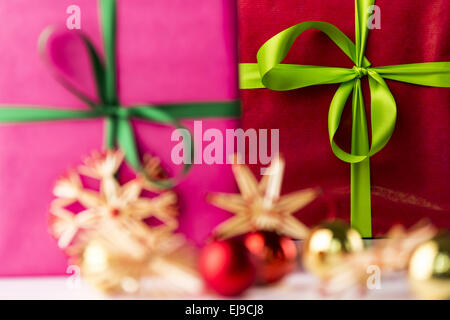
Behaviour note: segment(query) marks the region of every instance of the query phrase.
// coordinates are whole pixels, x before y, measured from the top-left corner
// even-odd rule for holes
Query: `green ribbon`
[[[369,7],[375,4],[375,0],[355,0],[355,44],[334,25],[319,21],[311,21],[300,23],[282,31],[264,43],[257,53],[257,63],[240,63],[240,85],[242,89],[265,88],[280,91],[290,90],[315,85],[341,83],[333,98],[329,109],[328,122],[329,140],[334,154],[341,160],[351,164],[351,225],[365,237],[372,237],[371,224],[370,157],[377,153],[387,144],[394,130],[397,113],[395,100],[384,79],[388,79],[420,85],[436,87],[450,87],[450,62],[433,62],[377,67],[372,67],[364,54],[369,30],[367,23],[370,14]],[[297,37],[308,29],[316,29],[326,34],[354,63],[354,68],[348,68],[287,64],[281,64]],[[351,152],[346,152],[335,143],[334,137],[340,125],[343,108],[352,92],[352,133]],[[368,126],[365,111],[361,86],[361,78],[368,76],[371,98],[371,143],[369,144]]]
[[[116,73],[116,0],[100,0],[100,8],[105,56],[104,64],[89,39],[83,36],[83,41],[89,51],[91,62],[94,72],[98,94],[100,102],[92,101],[63,80],[59,79],[66,88],[86,103],[91,108],[85,111],[75,110],[66,110],[45,107],[7,106],[0,108],[0,123],[17,123],[41,121],[106,118],[105,147],[110,148],[120,147],[124,154],[126,161],[131,167],[145,176],[140,159],[133,129],[130,120],[135,118],[168,125],[178,128],[183,128],[179,121],[180,119],[222,117],[240,117],[240,105],[238,101],[223,102],[189,103],[162,105],[145,105],[125,107],[120,104],[117,94]],[[160,180],[155,180],[146,176],[146,178],[163,187],[169,188],[175,185],[189,171],[192,161],[187,161],[179,174],[175,178]],[[182,130],[184,142],[193,158],[193,145],[191,135]]]

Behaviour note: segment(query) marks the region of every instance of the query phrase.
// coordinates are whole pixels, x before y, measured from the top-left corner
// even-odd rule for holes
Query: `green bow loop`
[[[261,46],[257,54],[257,63],[240,63],[240,85],[242,89],[267,88],[278,91],[291,90],[314,85],[341,83],[330,104],[328,117],[329,139],[333,153],[341,160],[351,164],[351,224],[365,237],[372,237],[371,224],[370,171],[369,159],[386,146],[394,131],[397,114],[396,102],[384,79],[389,79],[419,85],[438,87],[450,87],[450,62],[432,62],[379,67],[373,67],[364,55],[369,31],[368,22],[371,7],[376,0],[355,0],[355,44],[336,27],[329,23],[318,21],[303,22],[286,29],[274,36]],[[326,34],[354,63],[353,69],[346,68],[289,64],[282,63],[298,36],[308,29],[316,29]],[[344,107],[352,93],[352,140],[350,152],[345,151],[336,144],[334,137],[339,128]],[[370,145],[361,81],[363,77],[368,77],[371,99],[371,138]]]
[[[240,63],[240,86],[245,89],[256,88],[268,88],[273,90],[282,91],[295,89],[314,85],[340,83],[354,79],[357,75],[353,69],[332,67],[286,64],[281,63],[284,59],[291,48],[295,40],[305,31],[315,29],[324,33],[356,64],[357,57],[355,51],[355,45],[345,34],[332,24],[319,21],[311,21],[301,23],[284,30],[267,41],[259,50],[257,54],[257,59],[258,63]],[[370,62],[364,57],[363,62],[364,67],[370,66]]]
[[[393,133],[395,126],[397,112],[395,101],[385,81],[372,69],[368,69],[361,73],[367,73],[369,77],[369,84],[371,96],[371,131],[372,139],[370,148],[365,152],[349,153],[340,148],[334,141],[334,137],[338,130],[341,120],[342,112],[350,95],[354,90],[353,100],[356,104],[355,109],[359,105],[363,106],[363,97],[359,77],[355,80],[346,82],[341,85],[336,92],[330,105],[328,119],[329,137],[331,146],[334,153],[340,160],[350,163],[359,163],[379,152],[386,145]],[[356,130],[353,136],[366,136],[367,132],[359,132],[362,130],[366,131],[365,126],[360,126],[360,130]],[[365,110],[359,110],[360,116],[365,123],[367,118],[362,114]]]

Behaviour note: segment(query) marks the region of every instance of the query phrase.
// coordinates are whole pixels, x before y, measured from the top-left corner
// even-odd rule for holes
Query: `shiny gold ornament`
[[[335,220],[336,221],[326,222],[311,230],[309,235],[303,245],[303,262],[304,266],[307,270],[324,279],[331,277],[331,271],[337,264],[341,263],[348,254],[362,251],[364,246],[363,241],[360,235],[356,230],[352,229],[343,221]]]
[[[164,191],[139,176],[123,185],[117,181],[116,174],[124,160],[122,152],[109,149],[105,154],[96,153],[86,159],[84,165],[57,181],[54,191],[56,197],[51,206],[52,221],[50,226],[52,232],[58,240],[58,245],[66,251],[74,262],[80,265],[82,276],[89,282],[106,293],[133,293],[140,290],[140,279],[145,276],[155,276],[165,279],[179,291],[196,292],[201,288],[201,280],[197,277],[194,265],[185,263],[192,258],[192,254],[186,254],[185,242],[182,236],[173,233],[178,226],[176,201],[177,197],[173,191]],[[162,175],[158,159],[146,157],[144,163],[147,177],[158,178]],[[85,188],[81,179],[83,175],[100,181],[100,187],[98,191]],[[162,223],[151,227],[143,220],[154,217]],[[75,204],[80,204],[84,209],[76,214],[68,208]],[[158,193],[154,198],[142,197],[143,190]]]
[[[409,281],[414,294],[421,299],[450,300],[450,233],[443,233],[428,241],[419,246],[412,254],[409,265]]]
[[[241,164],[234,164],[232,169],[241,194],[212,194],[208,196],[209,202],[218,207],[235,214],[234,216],[220,224],[214,231],[215,235],[220,238],[228,238],[254,231],[274,231],[280,234],[299,239],[305,238],[310,230],[292,215],[313,201],[320,194],[320,190],[316,188],[304,189],[280,197],[281,186],[285,163],[282,157],[276,157],[259,183],[248,167]]]
[[[101,242],[97,241],[91,241],[84,250],[80,260],[80,264],[83,278],[102,291],[110,294],[117,293],[136,293],[140,288],[139,280],[142,275],[142,262],[123,254],[113,253]]]
[[[185,246],[182,238],[175,235],[159,237],[161,242],[153,249],[147,248],[145,256],[141,257],[123,250],[132,249],[129,245],[139,246],[132,234],[124,234],[120,241],[128,241],[127,245],[122,245],[103,236],[92,239],[87,245],[76,263],[80,265],[82,278],[98,289],[109,294],[131,294],[148,297],[153,296],[160,298],[164,296],[173,296],[179,293],[184,294],[198,294],[203,288],[202,282],[198,276],[195,263],[196,259],[195,253],[189,251],[189,248]]]
[[[425,221],[422,221],[407,230],[402,226],[398,225],[391,228],[384,239],[379,239],[373,246],[369,247],[363,251],[359,251],[349,254],[340,262],[335,265],[330,271],[331,276],[327,278],[323,285],[323,291],[329,294],[340,294],[353,288],[357,288],[359,293],[363,293],[369,287],[375,285],[377,280],[373,277],[374,271],[378,271],[380,276],[384,276],[394,271],[401,271],[406,270],[412,252],[421,244],[431,239],[436,235],[437,231],[432,225]]]

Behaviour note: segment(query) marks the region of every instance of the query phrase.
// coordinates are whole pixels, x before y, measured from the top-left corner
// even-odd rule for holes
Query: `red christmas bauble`
[[[234,238],[220,241],[215,241],[204,247],[200,255],[199,262],[199,269],[207,285],[220,294],[226,296],[235,296],[242,293],[253,284],[255,276],[255,269],[245,245],[238,239]]]
[[[294,241],[290,238],[286,236],[281,236],[274,232],[260,231],[258,232],[253,232],[246,235],[244,241],[245,245],[250,252],[256,266],[256,282],[259,284],[267,284],[276,282],[295,269],[298,259],[298,250]]]

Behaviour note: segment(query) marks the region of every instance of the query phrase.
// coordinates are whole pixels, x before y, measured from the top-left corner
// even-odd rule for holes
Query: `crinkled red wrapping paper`
[[[387,231],[393,224],[398,223],[408,226],[426,217],[439,227],[450,228],[450,89],[423,87],[386,80],[397,102],[398,114],[396,129],[390,141],[383,150],[371,158],[372,200],[373,235],[379,235]],[[335,157],[330,149],[327,126],[327,115],[330,102],[338,85],[323,85],[285,92],[278,92],[262,89],[241,91],[244,109],[243,128],[280,128],[280,150],[286,158],[287,166],[283,192],[311,186],[321,186],[324,192],[322,198],[297,214],[306,224],[313,225],[328,216],[336,216],[349,220],[350,166]],[[370,31],[366,53],[373,66],[439,61],[450,61],[450,0],[380,0],[375,3],[381,8],[381,29]],[[354,41],[354,0],[240,0],[240,62],[256,62],[256,54],[260,46],[271,37],[286,28],[303,21],[318,20],[333,23]],[[322,33],[312,30],[300,35],[286,59],[286,63],[352,67],[352,62]],[[338,141],[343,145],[350,145],[351,108],[347,107]],[[370,109],[368,88],[365,82],[366,109]]]

